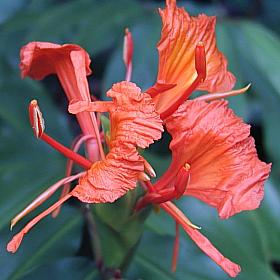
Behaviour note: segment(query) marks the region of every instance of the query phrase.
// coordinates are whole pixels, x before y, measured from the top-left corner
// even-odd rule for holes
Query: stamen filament
[[[82,167],[86,169],[88,169],[90,168],[92,164],[91,161],[90,161],[85,158],[74,152],[70,149],[61,144],[51,137],[49,136],[45,133],[43,133],[40,139],[41,139],[68,158],[74,161]]]
[[[52,212],[58,207],[62,204],[72,196],[71,194],[68,194],[43,212],[37,216],[26,225],[19,233],[15,235],[12,239],[7,245],[7,251],[13,253],[15,253],[19,247],[25,234],[27,234],[31,228],[35,226],[40,220]]]
[[[81,172],[81,173],[68,177],[62,179],[57,182],[50,187],[42,193],[36,198],[24,209],[12,219],[10,227],[10,231],[15,226],[17,222],[19,222],[22,218],[35,209],[39,206],[45,201],[59,188],[64,184],[68,182],[72,182],[80,177],[85,174],[85,172]]]
[[[61,144],[51,137],[44,133],[44,120],[38,104],[36,100],[32,100],[29,105],[29,111],[30,123],[36,137],[41,139],[60,152],[65,156],[76,162],[84,168],[89,169],[92,164],[91,162],[78,154],[73,152],[73,151]]]
[[[251,85],[251,83],[249,84],[243,88],[226,92],[222,93],[212,93],[200,96],[196,98],[195,99],[195,100],[206,101],[210,101],[218,99],[226,98],[229,97],[234,96],[245,93],[250,87]]]

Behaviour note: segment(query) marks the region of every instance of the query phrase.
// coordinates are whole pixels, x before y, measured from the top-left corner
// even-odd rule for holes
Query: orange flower
[[[150,203],[158,204],[165,211],[170,214],[176,222],[176,235],[174,248],[172,269],[175,270],[179,245],[179,224],[201,249],[208,255],[231,276],[235,277],[240,271],[240,267],[227,259],[198,231],[198,227],[192,224],[186,217],[171,201],[183,195],[192,195],[216,208],[221,218],[227,218],[243,210],[252,210],[258,208],[264,194],[264,182],[269,176],[271,165],[260,161],[257,155],[253,139],[250,135],[250,127],[242,122],[227,106],[227,101],[204,102],[239,94],[245,92],[250,85],[240,90],[229,91],[234,86],[235,78],[227,69],[227,62],[225,58],[216,46],[214,30],[215,26],[215,18],[202,15],[195,17],[190,17],[185,10],[176,6],[176,0],[166,0],[167,7],[160,11],[163,23],[161,40],[158,44],[159,56],[159,66],[157,83],[147,91],[154,99],[158,111],[172,137],[170,148],[172,152],[172,161],[168,169],[160,179],[153,185],[146,181],[148,192],[137,204],[136,209],[140,209]],[[211,92],[196,99],[185,101],[195,89]],[[220,93],[211,93],[216,91]]]
[[[159,139],[163,130],[162,126],[162,122],[159,116],[155,111],[155,106],[150,96],[139,89],[135,84],[126,81],[114,85],[106,94],[114,99],[109,102],[96,102],[80,101],[70,105],[70,111],[77,113],[89,111],[109,112],[111,119],[111,137],[109,145],[110,149],[104,160],[98,161],[93,164],[70,150],[62,146],[53,139],[44,133],[42,117],[36,102],[31,102],[31,120],[36,134],[51,145],[84,167],[88,169],[87,171],[61,180],[42,194],[13,219],[11,226],[13,226],[25,215],[37,207],[52,195],[61,185],[79,178],[79,183],[70,193],[65,195],[61,199],[30,222],[8,243],[7,250],[14,253],[18,248],[24,235],[37,223],[44,217],[55,210],[63,203],[73,195],[83,202],[95,203],[112,202],[122,196],[128,191],[136,187],[136,183],[139,178],[143,180],[148,177],[144,172],[147,166],[146,161],[137,153],[137,147],[144,148],[148,147],[153,141]]]
[[[165,10],[159,10],[162,20],[163,28],[162,26],[161,38],[158,44],[159,60],[157,83],[148,91],[153,96],[156,103],[156,108],[159,113],[165,117],[173,113],[190,95],[195,89],[213,92],[227,91],[231,90],[235,83],[235,77],[227,69],[227,61],[223,54],[219,51],[216,45],[215,30],[216,18],[207,16],[202,14],[197,17],[192,17],[182,8],[176,7],[176,0],[167,0]]]
[[[231,276],[236,276],[240,270],[238,266],[222,256],[214,247],[197,229],[171,201],[183,195],[191,195],[218,209],[220,217],[224,219],[244,210],[252,210],[258,208],[264,194],[264,183],[270,174],[271,165],[260,161],[257,155],[253,139],[250,135],[250,126],[243,123],[241,119],[234,115],[233,111],[227,107],[227,101],[213,101],[209,103],[198,100],[190,100],[181,105],[173,115],[166,119],[166,128],[173,137],[169,147],[172,151],[172,161],[168,169],[160,179],[151,187],[149,192],[138,202],[137,210],[150,203],[156,203],[171,215],[178,225],[180,224],[201,249],[208,255]],[[173,259],[173,270],[175,270],[178,251],[178,237],[180,231],[176,230],[176,236]]]
[[[22,79],[28,76],[36,80],[40,80],[51,74],[56,74],[64,90],[69,102],[84,100],[85,101],[91,101],[88,84],[86,76],[91,74],[90,63],[90,59],[88,53],[78,45],[70,44],[61,45],[45,42],[31,42],[24,46],[20,52],[20,66]],[[77,115],[77,119],[81,128],[83,135],[96,135],[96,131],[94,115],[86,112],[83,112]],[[87,139],[87,151],[90,158],[97,160],[98,150],[96,147],[96,139]]]
[[[138,153],[136,147],[145,148],[154,142],[153,141],[161,138],[162,126],[162,122],[155,111],[155,107],[150,96],[142,92],[134,83],[128,82],[122,82],[114,85],[106,94],[114,100],[111,102],[105,102],[99,101],[91,103],[85,102],[80,102],[70,105],[69,110],[72,113],[77,113],[87,111],[109,112],[111,125],[110,141],[109,143],[110,151],[107,155],[104,161],[95,162],[87,174],[79,179],[79,184],[71,193],[82,201],[90,203],[113,202],[129,190],[135,188],[139,176],[144,170],[144,160]]]
[[[254,139],[250,136],[250,129],[249,125],[244,124],[241,119],[234,115],[233,111],[227,107],[227,101],[214,101],[210,103],[195,100],[184,102],[172,116],[167,119],[167,129],[173,137],[169,147],[172,151],[172,162],[163,177],[155,184],[155,188],[159,189],[173,188],[176,177],[181,167],[187,163],[190,167],[190,180],[185,189],[184,194],[194,196],[214,207],[218,210],[221,218],[227,218],[243,210],[252,210],[258,208],[264,194],[264,182],[268,177],[270,170],[270,165],[260,161],[257,155],[254,143]]]

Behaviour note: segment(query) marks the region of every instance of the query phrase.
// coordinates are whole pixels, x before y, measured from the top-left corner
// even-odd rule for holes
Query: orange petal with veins
[[[157,83],[164,84],[176,84],[177,86],[171,89],[164,91],[155,98],[158,112],[164,111],[169,104],[176,101],[180,96],[194,81],[197,75],[195,65],[195,49],[201,42],[204,44],[206,55],[206,79],[198,87],[198,89],[213,92],[221,92],[231,90],[235,83],[235,77],[227,69],[227,61],[223,54],[218,49],[216,43],[215,32],[216,18],[207,16],[202,14],[196,17],[192,17],[186,12],[184,8],[178,8],[175,1],[166,0],[167,7],[159,11],[162,18],[162,27],[161,38],[157,46],[159,54],[159,61]]]
[[[264,183],[270,172],[271,164],[267,164],[259,160],[257,154],[255,147],[254,140],[250,135],[250,126],[243,123],[241,119],[234,115],[233,111],[227,107],[227,101],[214,101],[209,103],[193,100],[182,104],[176,112],[166,120],[167,129],[173,137],[170,146],[172,153],[172,162],[169,168],[162,178],[155,184],[156,188],[161,189],[174,185],[175,177],[182,165],[187,161],[191,167],[190,181],[185,191],[185,195],[191,195],[209,204],[217,209],[221,218],[227,218],[243,210],[252,210],[258,207],[264,195]]]

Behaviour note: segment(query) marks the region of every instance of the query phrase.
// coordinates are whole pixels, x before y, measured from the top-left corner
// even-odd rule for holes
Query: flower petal
[[[145,160],[138,154],[137,147],[146,148],[156,140],[160,139],[163,129],[161,120],[158,114],[155,110],[155,106],[150,96],[146,93],[142,93],[140,89],[135,84],[126,81],[115,84],[106,94],[112,98],[112,102],[104,102],[108,108],[110,116],[111,129],[109,146],[110,150],[104,161],[95,162],[85,176],[80,178],[79,183],[74,189],[72,194],[81,200],[90,203],[113,202],[130,190],[136,187],[136,183],[140,173],[144,171],[145,167]],[[85,106],[89,111],[92,103],[94,109],[97,109],[94,102]],[[98,107],[102,107],[102,102],[100,102]]]
[[[77,45],[69,44],[61,45],[44,42],[32,42],[22,47],[20,54],[20,66],[22,78],[28,76],[38,81],[51,74],[57,74],[58,77],[61,83],[69,102],[78,101],[91,101],[88,84],[86,76],[92,73],[89,67],[90,63],[90,58],[86,51]],[[95,131],[93,125],[93,118],[89,113],[86,112],[76,115],[82,131],[84,135],[95,135]],[[88,140],[87,145],[88,147],[95,140]],[[93,158],[91,149],[87,150]]]
[[[197,17],[192,17],[182,8],[178,8],[175,1],[168,0],[166,9],[159,10],[162,20],[163,28],[162,26],[161,38],[157,46],[159,53],[159,64],[157,82],[163,84],[177,84],[177,86],[169,90],[163,92],[155,98],[158,112],[164,111],[169,104],[176,101],[179,97],[194,81],[197,76],[195,66],[195,48],[202,41],[205,47],[206,57],[207,73],[205,81],[199,85],[198,89],[213,92],[229,91],[235,85],[235,78],[232,73],[227,71],[227,61],[223,54],[218,49],[216,45],[215,30],[216,18],[207,16],[202,14]]]
[[[221,218],[227,218],[243,210],[251,210],[258,207],[264,195],[264,182],[267,178],[269,174],[271,165],[260,161],[257,155],[253,138],[249,136],[250,132],[250,126],[243,123],[241,119],[234,115],[233,111],[227,107],[227,101],[215,101],[208,103],[201,101],[187,101],[170,117],[166,120],[167,128],[173,138],[170,145],[173,159],[170,167],[163,177],[157,182],[156,187],[161,188],[174,184],[175,176],[182,165],[187,162],[191,167],[190,181],[185,194],[194,196],[209,204],[217,209]]]

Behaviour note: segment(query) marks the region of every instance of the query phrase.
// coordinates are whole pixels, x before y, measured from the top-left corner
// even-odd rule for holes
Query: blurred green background
[[[18,253],[12,255],[5,252],[6,244],[12,235],[9,231],[9,220],[44,189],[63,176],[65,171],[65,159],[46,145],[35,139],[29,126],[27,108],[29,101],[34,98],[39,100],[46,122],[47,132],[68,146],[79,131],[75,119],[67,114],[67,102],[56,76],[47,77],[44,81],[21,80],[18,67],[20,47],[31,41],[46,41],[58,43],[77,43],[88,51],[92,58],[93,75],[89,77],[91,92],[100,98],[104,98],[105,93],[113,83],[124,79],[125,70],[122,61],[122,49],[124,28],[129,27],[133,35],[135,48],[133,63],[133,79],[143,90],[152,85],[157,75],[157,58],[156,43],[160,37],[161,23],[156,7],[164,7],[164,1],[108,0],[101,1],[93,0],[50,0],[46,1],[26,0],[0,0],[0,194],[0,279],[100,279],[87,242],[87,230],[77,202],[71,202],[64,206],[58,219],[47,217],[27,235]],[[245,212],[225,221],[220,221],[213,209],[192,198],[181,199],[179,205],[193,222],[202,226],[202,232],[228,257],[242,266],[242,272],[236,279],[249,280],[279,280],[280,270],[280,185],[280,44],[280,0],[206,0],[202,1],[179,1],[178,6],[184,6],[193,16],[203,12],[218,17],[217,34],[219,47],[226,55],[229,61],[229,68],[238,79],[237,88],[252,82],[252,87],[246,95],[230,98],[230,106],[251,125],[261,159],[273,163],[272,175],[266,185],[266,196],[259,210],[251,212]],[[102,234],[106,241],[102,249],[107,261],[114,266],[123,252],[131,254],[138,247],[124,278],[128,279],[193,280],[230,279],[227,275],[197,248],[185,233],[181,232],[179,265],[176,273],[171,273],[170,268],[175,225],[167,215],[152,213],[146,221],[143,238],[137,242],[143,228],[136,223],[126,220],[129,214],[102,207],[94,209],[99,224],[109,226]],[[162,141],[154,145],[146,155],[160,175],[168,165],[168,136]],[[30,215],[16,226],[15,233],[32,217],[47,206],[43,206],[36,212]],[[124,230],[112,223],[119,219],[127,226]],[[121,207],[123,201],[111,206]]]

